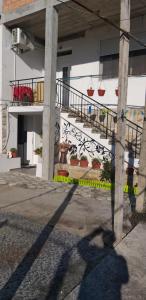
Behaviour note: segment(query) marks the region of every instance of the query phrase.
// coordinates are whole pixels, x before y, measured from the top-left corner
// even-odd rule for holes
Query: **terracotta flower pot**
[[[69,176],[69,172],[66,170],[58,170],[58,175],[61,176],[68,177]]]
[[[101,165],[101,163],[97,162],[92,162],[92,169],[100,169]]]
[[[94,95],[94,91],[91,87],[90,89],[87,89],[87,94],[90,98],[91,97]]]
[[[12,152],[12,158],[16,158],[17,157],[17,153],[16,152]]]
[[[80,160],[80,167],[83,167],[84,168],[88,167],[88,160]]]
[[[119,96],[119,92],[118,89],[115,89],[115,93],[117,97]]]
[[[105,94],[105,90],[100,88],[98,90],[98,95],[100,96],[104,96]]]
[[[77,159],[70,159],[70,165],[73,166],[78,166],[79,162],[79,160]]]

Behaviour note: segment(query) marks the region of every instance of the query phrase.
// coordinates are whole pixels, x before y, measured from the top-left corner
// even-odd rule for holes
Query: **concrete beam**
[[[121,240],[123,232],[123,224],[124,202],[124,195],[123,191],[124,179],[124,162],[125,144],[125,140],[126,120],[125,116],[127,100],[128,77],[129,55],[129,39],[122,33],[120,33],[120,43],[119,66],[119,95],[117,111],[118,116],[117,127],[116,143],[115,160],[115,196],[114,219],[114,229],[117,240]],[[130,0],[121,0],[120,27],[129,33],[130,30]]]
[[[56,71],[57,51],[58,29],[58,13],[54,7],[48,5],[46,9],[46,20],[45,43],[45,77],[44,96],[44,100],[43,123],[43,176],[46,180],[50,180],[53,178],[54,168],[54,152],[55,130],[55,114],[56,92]]]

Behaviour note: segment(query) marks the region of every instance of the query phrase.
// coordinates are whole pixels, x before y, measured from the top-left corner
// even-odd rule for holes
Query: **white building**
[[[8,151],[13,147],[18,149],[18,154],[21,158],[23,163],[28,163],[32,165],[36,163],[35,149],[42,146],[42,118],[44,107],[44,87],[45,65],[45,1],[36,0],[25,7],[20,5],[16,10],[12,7],[6,9],[4,5],[7,0],[3,1],[2,21],[0,27],[0,99],[1,103],[0,110],[0,153]],[[89,114],[94,114],[96,105],[103,111],[102,104],[116,111],[116,107],[118,98],[115,92],[118,86],[118,64],[119,42],[119,31],[97,19],[89,13],[82,12],[69,1],[65,1],[71,6],[62,5],[56,1],[52,1],[59,13],[58,51],[56,77],[64,79],[64,86],[60,87],[61,83],[58,84],[57,100],[62,101],[65,106],[74,108],[81,105],[82,93],[87,96],[87,91],[91,86],[94,90],[94,94],[90,99],[85,96],[83,98],[84,113]],[[145,101],[146,75],[146,49],[131,39],[130,44],[130,53],[127,108],[127,118],[141,126],[143,119],[143,109]],[[135,0],[132,1],[131,16],[131,31],[137,38],[146,43],[146,8]],[[120,1],[114,1],[109,5],[110,1],[105,0],[101,1],[87,1],[87,5],[108,17],[118,24],[120,11]],[[87,134],[102,146],[106,147],[110,151],[109,141],[110,137],[108,133],[103,140],[99,135],[91,133],[90,128],[86,129],[80,124],[75,124],[75,118],[69,119],[67,113],[62,114],[63,120],[58,122],[61,124],[61,138],[64,134],[62,131],[65,121],[71,123],[71,126],[76,126],[78,130],[82,130],[82,135]],[[15,47],[12,41],[12,30],[19,27],[29,40],[28,49],[22,51]],[[20,97],[20,86],[31,88],[33,99],[26,106]],[[98,88],[105,89],[105,93],[102,97],[98,95]],[[105,126],[111,126],[108,130],[112,132],[114,126],[108,124],[106,119]],[[4,120],[7,120],[7,128],[5,125]],[[135,123],[133,129],[136,130]]]

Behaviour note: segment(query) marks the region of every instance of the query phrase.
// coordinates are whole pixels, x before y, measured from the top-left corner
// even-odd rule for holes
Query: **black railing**
[[[57,96],[57,106],[61,107],[77,118],[78,116],[78,121],[91,125],[94,130],[100,133],[103,137],[111,139],[114,131],[116,134],[117,120],[117,112],[98,102],[72,87],[62,80],[58,78],[56,82]],[[32,78],[13,81],[9,82],[12,89],[12,105],[42,105],[44,101],[44,77],[35,77],[37,78]],[[141,138],[142,132],[142,127],[126,118],[126,133],[125,137],[126,141],[126,148],[128,149],[131,144],[135,158],[138,158],[140,153]]]
[[[44,78],[42,77],[36,77],[38,78],[21,79],[23,80],[10,81],[10,85],[12,89],[12,105],[40,105],[43,103],[44,99]]]
[[[57,82],[57,104],[74,116],[77,117],[80,122],[86,123],[92,126],[95,130],[103,135],[103,137],[111,139],[113,135],[113,130],[116,134],[116,130],[117,124],[116,126],[118,116],[116,112],[97,101],[96,101],[72,87],[62,81],[58,79]],[[142,131],[142,127],[131,121],[126,118],[126,149],[128,150],[130,145],[132,145],[133,152],[135,158],[139,157]]]

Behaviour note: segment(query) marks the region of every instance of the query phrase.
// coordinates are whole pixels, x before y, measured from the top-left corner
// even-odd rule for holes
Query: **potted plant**
[[[101,80],[98,90],[98,95],[100,96],[104,96],[105,94],[105,90],[103,82]]]
[[[16,158],[17,156],[17,149],[15,148],[11,148],[10,151],[12,155],[12,158]]]
[[[39,147],[35,149],[34,152],[36,156],[35,162],[37,163],[35,164],[42,163],[42,147]]]
[[[66,142],[63,142],[59,144],[59,150],[61,154],[60,159],[60,163],[66,164],[67,162],[67,154],[70,148],[71,148],[71,144],[70,144]]]
[[[99,159],[100,158],[94,158],[92,161],[92,169],[100,169],[101,165],[101,163]]]
[[[80,161],[80,167],[86,168],[87,166],[88,168],[88,161],[87,156],[83,156],[85,155],[81,156]]]
[[[99,88],[98,91],[98,95],[100,96],[104,96],[105,94],[105,89],[101,88]]]
[[[66,170],[63,169],[61,170],[61,169],[57,171],[59,172],[57,172],[59,176],[68,177],[69,176],[69,172]]]
[[[99,118],[100,122],[104,122],[106,114],[106,109],[101,109],[100,112]]]
[[[42,156],[42,147],[38,147],[40,148],[37,148],[34,150],[35,154],[40,156],[41,158]]]
[[[70,158],[70,165],[74,166],[78,166],[79,162],[79,161],[76,154],[74,156],[73,154]]]
[[[87,94],[90,98],[91,97],[94,95],[94,91],[91,86],[88,90],[87,88]]]

